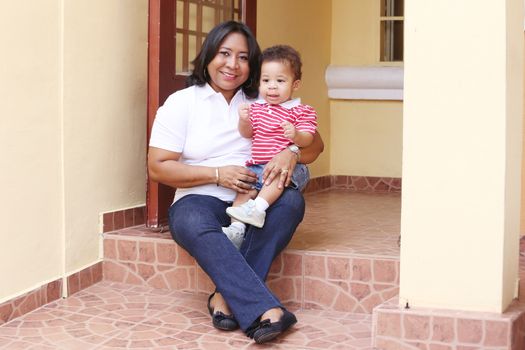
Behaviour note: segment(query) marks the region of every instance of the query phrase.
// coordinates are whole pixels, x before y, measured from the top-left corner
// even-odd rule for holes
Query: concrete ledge
[[[328,97],[334,99],[382,100],[403,100],[403,85],[404,67],[377,67],[355,66],[330,66],[326,69],[325,78],[328,89]]]

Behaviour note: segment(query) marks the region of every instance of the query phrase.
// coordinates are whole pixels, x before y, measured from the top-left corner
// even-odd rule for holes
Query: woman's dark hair
[[[245,24],[234,21],[228,21],[219,24],[210,31],[203,43],[201,50],[192,62],[194,69],[186,81],[186,85],[190,86],[194,85],[201,86],[210,81],[209,76],[206,71],[208,65],[217,54],[221,44],[228,35],[232,33],[238,33],[243,34],[246,38],[248,46],[249,76],[247,80],[241,87],[246,95],[253,98],[257,97],[260,72],[260,66],[259,61],[261,52],[258,44],[250,29]]]
[[[298,51],[291,47],[287,45],[276,45],[266,49],[262,52],[261,59],[261,64],[265,62],[270,62],[275,61],[282,62],[289,65],[294,75],[294,80],[300,80],[302,76],[302,64],[301,57]]]

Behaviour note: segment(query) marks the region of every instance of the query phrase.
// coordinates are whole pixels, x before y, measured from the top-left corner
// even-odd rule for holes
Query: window
[[[380,0],[381,4],[380,9],[380,61],[385,62],[403,62],[403,40],[404,8],[404,0]]]
[[[235,20],[240,21],[242,16],[242,0],[176,0],[176,7],[176,54],[175,62],[176,66],[176,74],[181,75],[189,75],[191,62],[199,50],[208,32],[218,23],[228,20]]]

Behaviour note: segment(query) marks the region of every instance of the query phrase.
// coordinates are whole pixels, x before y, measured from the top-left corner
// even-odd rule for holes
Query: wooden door
[[[185,80],[191,69],[191,61],[199,50],[206,35],[214,25],[227,20],[243,20],[256,34],[256,0],[149,0],[148,46],[148,73],[147,142],[149,143],[152,125],[158,108],[170,94],[185,87]],[[148,178],[147,182],[146,211],[146,226],[155,228],[161,226],[167,222],[168,209],[173,199],[174,189],[159,183],[155,182]]]

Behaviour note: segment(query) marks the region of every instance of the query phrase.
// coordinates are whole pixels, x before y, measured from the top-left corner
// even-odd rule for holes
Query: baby
[[[246,138],[252,138],[252,157],[246,164],[249,169],[256,173],[258,178],[254,189],[247,194],[238,194],[232,207],[227,208],[226,212],[232,219],[231,225],[222,230],[238,249],[242,243],[247,223],[259,228],[264,225],[267,208],[279,198],[284,189],[278,189],[278,181],[274,181],[269,185],[262,184],[262,176],[265,165],[277,154],[287,148],[296,155],[298,161],[300,156],[300,147],[309,146],[313,141],[314,134],[317,126],[315,110],[310,106],[301,104],[299,99],[292,99],[292,93],[298,90],[301,80],[301,68],[302,64],[299,52],[287,45],[277,45],[264,50],[261,57],[261,72],[259,92],[260,99],[250,105],[246,104],[241,106],[239,110],[239,133]],[[282,174],[293,170],[291,182],[293,188],[300,190],[304,188],[309,178],[308,170],[304,164],[297,164],[294,169],[281,169]]]

